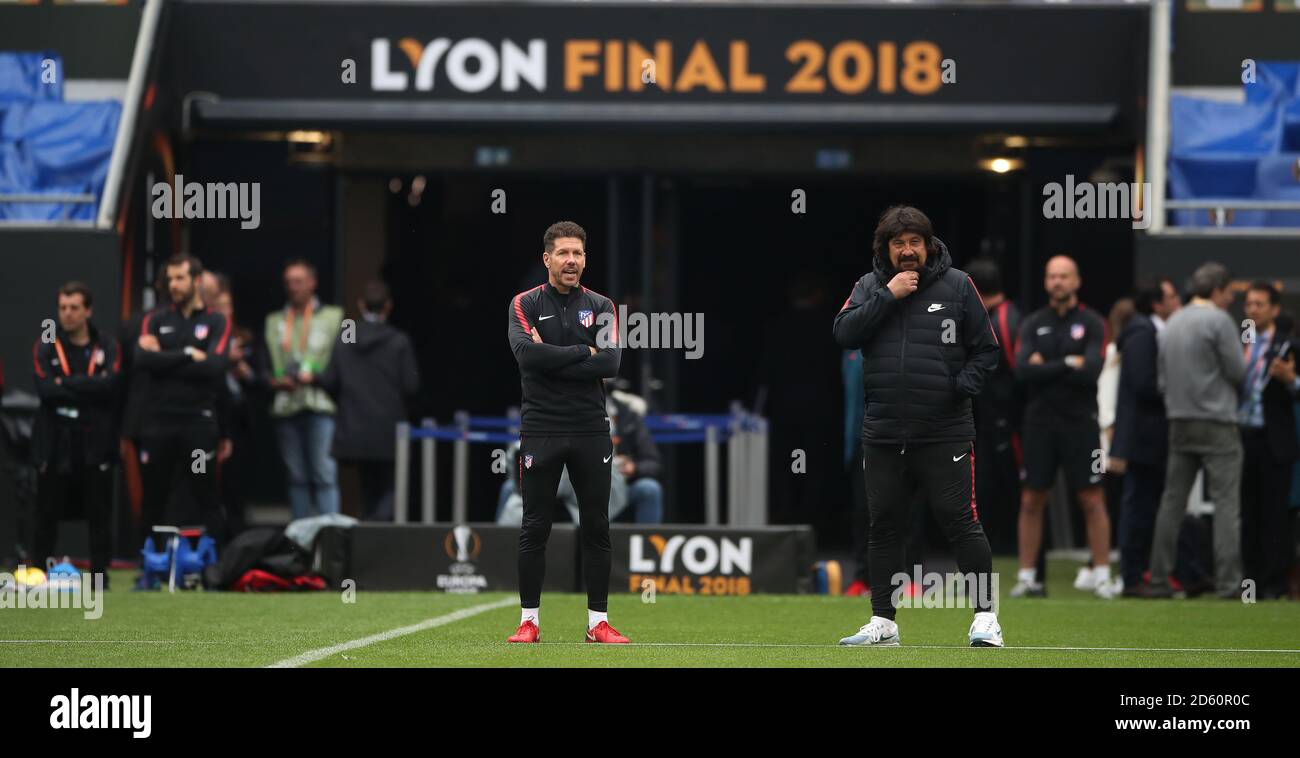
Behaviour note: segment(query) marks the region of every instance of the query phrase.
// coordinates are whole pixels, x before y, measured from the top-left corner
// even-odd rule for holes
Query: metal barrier
[[[1300,211],[1300,202],[1293,201],[1261,200],[1246,198],[1206,198],[1186,200],[1165,200],[1164,205],[1167,210],[1208,210],[1215,224],[1214,229],[1227,228],[1230,211]],[[1234,233],[1239,233],[1244,229],[1255,231],[1278,232],[1294,227],[1276,227],[1230,227]],[[1206,227],[1175,227],[1176,229],[1193,230],[1204,230]]]
[[[754,527],[767,525],[768,488],[767,483],[768,421],[734,403],[729,414],[674,414],[645,416],[644,421],[656,444],[703,444],[705,473],[704,489],[705,523],[714,527],[721,523],[720,445],[726,444],[727,526]],[[511,408],[505,417],[475,417],[464,411],[455,412],[453,426],[442,427],[432,418],[423,419],[418,427],[403,421],[395,429],[395,493],[394,524],[408,524],[407,509],[410,494],[411,440],[420,441],[421,524],[435,524],[437,501],[437,441],[447,441],[453,444],[452,483],[452,523],[468,522],[469,452],[470,444],[494,444],[506,447],[519,441],[519,409]]]

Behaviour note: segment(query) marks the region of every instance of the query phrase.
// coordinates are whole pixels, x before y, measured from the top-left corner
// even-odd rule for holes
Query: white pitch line
[[[216,641],[159,640],[111,640],[89,639],[80,640],[66,639],[37,639],[35,640],[0,640],[0,644],[163,644],[186,645],[226,645],[231,643]]]
[[[1300,654],[1300,649],[1244,649],[1222,648],[1145,648],[1123,647],[1086,647],[1010,646],[1002,648],[975,648],[963,645],[901,645],[897,646],[880,646],[881,649],[895,650],[911,648],[920,649],[999,650],[1077,651],[1100,652],[1184,652],[1207,653],[1263,653]],[[874,646],[842,646],[831,643],[816,644],[810,643],[631,643],[627,645],[602,645],[598,647],[714,647],[737,648],[833,648],[856,649]],[[567,642],[548,642],[541,644],[554,645],[581,645],[585,643]]]
[[[495,602],[473,606],[440,616],[428,619],[412,625],[397,628],[365,637],[327,647],[308,651],[299,655],[270,664],[267,668],[293,668],[324,659],[336,654],[409,635],[458,621],[489,611],[517,604],[518,598],[508,597]]]

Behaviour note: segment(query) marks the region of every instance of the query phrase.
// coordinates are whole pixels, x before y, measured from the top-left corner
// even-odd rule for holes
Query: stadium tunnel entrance
[[[855,280],[869,268],[871,236],[880,211],[901,201],[926,209],[959,267],[978,255],[993,257],[1003,268],[1005,289],[1028,308],[1041,303],[1039,273],[1047,255],[1072,250],[1085,270],[1085,297],[1101,309],[1117,296],[1106,277],[1087,274],[1104,267],[1131,268],[1130,234],[1085,223],[1072,234],[1044,225],[1031,171],[994,172],[980,166],[1005,138],[998,135],[847,138],[839,135],[442,134],[424,135],[351,131],[262,133],[206,131],[188,145],[189,172],[205,181],[240,181],[256,175],[263,184],[264,228],[252,236],[234,224],[193,226],[188,244],[214,269],[231,273],[241,325],[259,334],[264,315],[283,304],[278,269],[289,258],[306,257],[319,267],[322,299],[342,304],[354,317],[361,288],[370,278],[387,281],[395,298],[394,322],[414,339],[424,382],[416,412],[446,423],[459,410],[496,417],[518,402],[518,372],[503,340],[503,311],[512,295],[542,282],[541,233],[553,220],[575,219],[589,231],[586,284],[634,312],[704,314],[699,359],[688,359],[684,348],[626,350],[620,376],[625,388],[646,398],[655,412],[723,413],[736,400],[772,420],[769,522],[814,524],[824,547],[848,542],[850,473],[845,464],[841,353],[830,338],[830,323]],[[703,455],[687,447],[665,447],[666,521],[702,521]],[[1055,136],[1019,151],[1022,160],[1048,174],[1065,164],[1084,172],[1122,159],[1131,146]],[[471,446],[470,520],[493,520],[501,474],[492,472],[491,446]],[[259,435],[255,499],[277,502],[282,477],[272,435]],[[441,477],[438,519],[450,519],[450,477]],[[791,454],[805,453],[809,477],[791,472]],[[441,446],[439,470],[450,470],[451,446]]]
[[[579,4],[515,9],[507,18],[489,8],[339,3],[313,9],[314,35],[302,35],[300,8],[278,4],[169,3],[166,42],[155,57],[143,134],[152,150],[137,173],[142,180],[184,172],[188,180],[262,182],[262,226],[249,232],[234,222],[183,224],[147,218],[127,244],[129,287],[141,292],[155,262],[185,246],[232,276],[240,324],[256,334],[266,313],[282,304],[279,269],[288,258],[304,256],[318,265],[322,297],[354,310],[360,288],[372,277],[388,281],[396,299],[393,321],[414,336],[426,383],[416,412],[446,421],[456,409],[497,416],[518,400],[517,372],[501,337],[502,310],[513,293],[541,281],[540,234],[554,220],[572,217],[587,228],[592,256],[583,281],[633,311],[705,313],[703,357],[688,361],[681,350],[628,350],[621,375],[659,411],[719,412],[736,399],[783,426],[772,442],[770,522],[814,522],[824,542],[848,542],[839,352],[829,337],[832,315],[866,265],[871,230],[884,207],[905,201],[927,210],[959,266],[982,253],[1002,263],[1005,289],[1025,310],[1041,305],[1041,265],[1053,253],[1070,252],[1082,263],[1085,301],[1104,311],[1131,279],[1133,235],[1128,222],[1045,220],[1040,189],[1068,174],[1115,182],[1132,177],[1144,118],[1146,14],[1140,8],[1102,7],[1066,13],[997,9],[973,16],[960,9],[704,7],[594,8]],[[445,35],[528,41],[529,77],[475,84],[485,69],[470,67],[456,74],[421,52]],[[669,448],[666,519],[690,522],[702,518],[700,456]],[[472,446],[470,519],[491,520],[500,475],[491,472],[489,446]],[[639,87],[611,45],[590,53],[587,37],[636,42],[660,63],[660,87]],[[283,501],[283,476],[270,434],[262,434],[250,480],[253,500]],[[724,77],[703,76],[684,57],[706,37],[709,50],[745,52],[745,77],[727,56]],[[836,51],[871,55],[877,75],[862,66],[821,74],[808,65],[818,52],[843,63]],[[942,87],[916,70],[960,61],[962,86]],[[811,476],[789,479],[791,450],[805,450]],[[440,477],[439,519],[449,518],[448,477]],[[845,40],[845,29],[863,30],[864,41]],[[241,35],[212,35],[217,27],[240,28]],[[808,88],[809,71],[828,84]],[[796,190],[807,206],[794,212]]]

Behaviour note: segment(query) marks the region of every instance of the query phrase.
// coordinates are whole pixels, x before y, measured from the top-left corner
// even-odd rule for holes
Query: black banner
[[[899,6],[815,7],[674,5],[604,6],[573,4],[506,6],[429,4],[175,3],[168,38],[167,84],[176,92],[208,91],[222,98],[373,99],[405,101],[655,103],[1115,104],[1130,118],[1146,86],[1147,8],[1140,6],[1080,7]]]
[[[501,716],[490,708],[466,708],[466,702],[494,703],[516,688],[536,687],[538,673],[528,668],[510,671],[476,668],[442,669],[432,681],[428,671],[419,668],[340,671],[203,670],[197,687],[195,671],[183,669],[63,669],[23,673],[26,685],[7,707],[6,731],[15,738],[40,743],[53,751],[82,745],[99,751],[110,745],[147,753],[202,742],[205,747],[248,751],[249,745],[277,738],[298,751],[347,745],[374,752],[378,736],[392,745],[402,738],[427,739],[433,717],[455,711],[454,727],[475,736],[501,730]],[[1146,745],[1166,750],[1184,745],[1205,751],[1209,742],[1237,752],[1268,747],[1262,740],[1275,739],[1281,745],[1294,734],[1293,672],[1281,670],[1200,669],[1170,670],[1052,668],[977,672],[960,669],[928,669],[922,677],[914,668],[871,667],[872,685],[890,693],[890,702],[923,704],[957,696],[977,678],[987,701],[1014,704],[1018,725],[989,726],[990,733],[998,736],[1026,724],[1055,727],[1058,732],[1085,735],[1091,744]],[[685,692],[699,693],[700,705],[743,724],[812,723],[828,718],[828,699],[846,700],[861,695],[864,664],[850,660],[888,651],[847,651],[845,668],[808,670],[777,668],[779,660],[751,670],[676,669],[671,676],[649,676],[640,668],[600,671],[601,681],[650,702],[669,701]],[[530,717],[549,723],[571,718],[574,699],[590,696],[593,671],[546,672],[547,695],[530,704]],[[312,703],[345,711],[332,722],[268,737],[264,718],[289,712],[276,696],[283,692],[308,693]],[[969,747],[970,729],[936,727],[936,707],[895,707],[889,722],[892,729],[925,736],[927,746]],[[107,697],[118,697],[119,709],[136,717],[117,724],[86,725],[85,713]],[[594,719],[589,733],[599,740],[616,740],[627,732],[618,719]],[[768,730],[737,727],[724,732],[733,745],[766,738]],[[1236,692],[1240,705],[1194,705],[1201,693]],[[1162,705],[1127,704],[1133,692],[1162,692]],[[373,697],[369,693],[422,693],[417,697]],[[771,697],[739,697],[751,692],[775,692]],[[945,724],[956,717],[940,711]]]
[[[517,553],[519,529],[488,524],[448,525],[415,525],[359,524],[350,530],[350,578],[355,579],[357,590],[437,590],[449,592],[517,591]],[[570,525],[557,524],[553,527],[547,547],[544,590],[560,592],[575,591],[576,528]]]
[[[655,593],[706,595],[747,595],[757,593],[790,593],[811,591],[812,532],[810,527],[801,526],[742,529],[683,526],[635,526],[611,525],[612,555],[611,592]]]

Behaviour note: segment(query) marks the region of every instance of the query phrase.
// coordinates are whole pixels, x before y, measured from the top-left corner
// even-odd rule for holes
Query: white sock
[[[1018,570],[1018,580],[1031,584],[1036,584],[1036,568],[1022,568]]]
[[[539,608],[521,608],[521,625],[526,621],[531,620],[534,624],[540,628],[540,623]]]
[[[1102,586],[1110,582],[1111,577],[1109,564],[1104,566],[1097,566],[1093,568],[1093,572],[1094,582],[1096,586]]]
[[[595,611],[588,609],[588,628],[589,630],[593,629],[602,622],[607,622],[607,612],[601,612]]]

